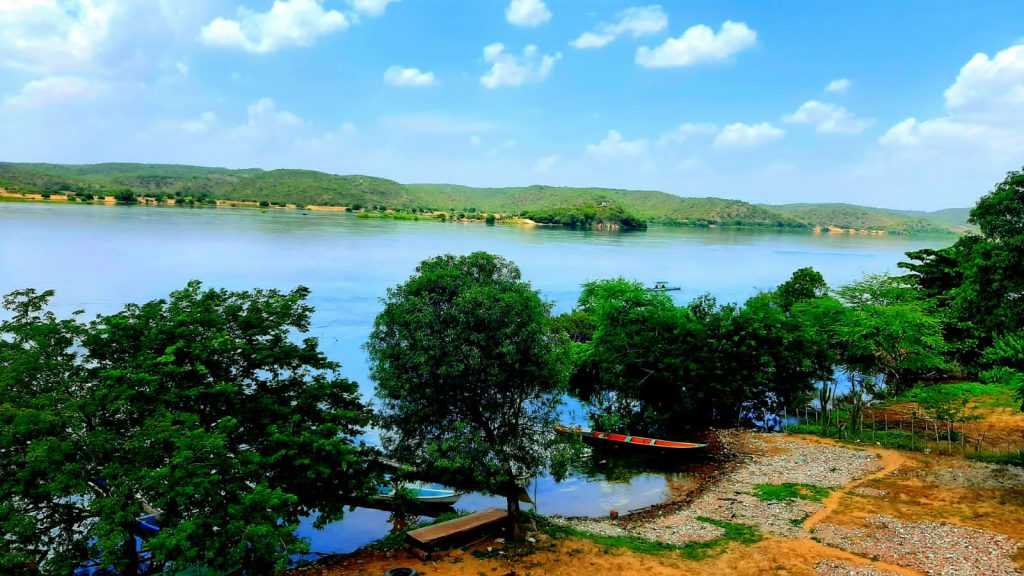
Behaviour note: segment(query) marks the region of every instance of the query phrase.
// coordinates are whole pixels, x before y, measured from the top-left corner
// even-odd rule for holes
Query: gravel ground
[[[886,492],[878,489],[865,486],[859,486],[850,491],[851,495],[852,494],[869,497],[878,497],[883,498],[887,496]]]
[[[1017,550],[1017,544],[1007,536],[981,530],[931,522],[906,522],[887,516],[878,515],[867,518],[868,528],[841,527],[830,524],[820,524],[815,531],[815,536],[825,543],[856,553],[878,558],[884,561],[914,569],[930,575],[957,576],[1002,576],[1019,575],[1012,558]]]
[[[953,468],[946,468],[928,473],[929,478],[936,483],[950,486],[991,489],[1017,488],[1024,487],[1024,469],[1010,466],[973,462],[962,462],[960,466]]]
[[[818,576],[894,576],[894,573],[878,569],[871,566],[859,565],[844,562],[835,560],[824,560],[815,564],[815,574]]]
[[[763,532],[780,537],[795,537],[802,534],[801,523],[806,517],[823,508],[822,503],[798,499],[779,501],[763,501],[757,498],[754,487],[759,484],[799,483],[832,488],[840,487],[878,469],[877,457],[870,453],[837,446],[809,444],[774,435],[769,442],[755,434],[747,434],[744,440],[745,461],[698,497],[684,514],[707,516],[717,519],[754,525]]]

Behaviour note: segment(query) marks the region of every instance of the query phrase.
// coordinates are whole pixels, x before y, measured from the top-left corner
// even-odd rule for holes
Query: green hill
[[[946,233],[952,228],[966,222],[966,214],[970,209],[949,209],[932,213],[883,209],[840,203],[832,204],[805,204],[763,205],[765,209],[791,217],[812,226],[852,229],[882,230],[891,233],[913,234]]]
[[[618,206],[637,217],[657,223],[698,225],[703,224],[804,227],[801,223],[793,219],[741,201],[716,198],[685,198],[663,192],[598,188],[555,187],[539,185],[524,187],[492,188],[477,188],[447,184],[406,184],[419,205],[440,209],[465,209],[474,208],[478,211],[512,213],[535,211],[571,206],[610,204]]]
[[[812,204],[756,205],[741,201],[717,198],[686,198],[658,191],[534,185],[525,187],[479,188],[448,184],[403,184],[387,179],[357,175],[335,175],[309,170],[235,169],[181,165],[114,163],[87,165],[0,163],[0,188],[23,193],[52,193],[71,192],[109,196],[131,192],[138,196],[165,196],[190,197],[208,202],[215,200],[251,201],[284,204],[384,208],[402,211],[436,211],[534,216],[543,221],[561,222],[581,218],[626,218],[671,225],[709,225],[767,227],[806,229],[817,226],[875,230],[904,234],[940,233],[965,224],[968,209],[951,209],[932,212],[897,211],[846,204]]]

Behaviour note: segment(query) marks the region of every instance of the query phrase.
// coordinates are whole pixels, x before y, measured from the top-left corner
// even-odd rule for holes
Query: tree
[[[556,443],[553,430],[564,391],[565,373],[562,341],[551,328],[550,305],[522,279],[518,268],[510,261],[481,251],[465,256],[442,255],[423,261],[405,284],[389,289],[366,346],[380,404],[379,416],[383,445],[392,456],[447,484],[481,489],[506,496],[514,537],[518,536],[519,492],[523,482],[539,474],[551,460]]]
[[[792,275],[790,279],[780,285],[775,291],[775,297],[779,304],[784,310],[788,311],[797,303],[815,299],[823,296],[827,293],[828,287],[822,275],[811,267],[797,269]]]
[[[859,374],[867,376],[884,375],[886,385],[891,392],[898,393],[910,384],[909,379],[915,375],[940,369],[945,366],[945,342],[942,335],[942,323],[928,302],[922,299],[915,289],[904,284],[899,278],[883,275],[867,275],[863,279],[839,288],[835,293],[846,308],[836,316],[835,329],[832,333],[838,351],[839,361],[853,377]]]
[[[315,338],[292,339],[308,330],[312,309],[305,301],[309,290],[300,287],[290,292],[205,290],[196,281],[166,299],[126,307],[122,312],[97,319],[87,325],[66,324],[40,312],[46,299],[24,293],[9,296],[8,310],[37,310],[32,314],[16,314],[5,341],[19,343],[18,333],[47,333],[59,325],[66,334],[52,352],[74,369],[65,376],[50,378],[56,385],[43,386],[18,375],[54,371],[53,363],[16,360],[2,363],[2,382],[24,381],[5,390],[9,403],[0,422],[1,451],[26,455],[11,464],[17,478],[29,478],[44,490],[43,499],[22,481],[4,485],[22,536],[8,553],[32,558],[44,573],[66,573],[70,563],[97,559],[126,575],[196,567],[223,570],[243,568],[250,574],[274,574],[307,545],[293,533],[300,517],[319,511],[320,525],[341,517],[348,497],[368,493],[374,484],[365,449],[352,440],[369,419],[368,410],[359,402],[356,384],[337,376],[338,365],[322,355]],[[139,517],[157,513],[161,530],[155,535],[140,530]],[[23,428],[26,419],[54,423],[29,435],[11,433]],[[62,459],[59,465],[37,460],[41,452]],[[59,522],[59,542],[53,546],[54,532],[45,523]],[[152,562],[142,563],[138,548],[140,539]],[[68,551],[54,558],[49,549]]]

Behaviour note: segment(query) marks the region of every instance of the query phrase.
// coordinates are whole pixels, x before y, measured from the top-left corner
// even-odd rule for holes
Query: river
[[[707,291],[723,302],[739,301],[780,284],[798,267],[813,266],[834,286],[855,280],[865,273],[895,272],[906,251],[950,245],[956,238],[813,234],[808,232],[652,227],[645,232],[577,231],[558,228],[359,219],[345,213],[315,213],[278,209],[146,207],[26,203],[0,202],[0,294],[21,288],[56,289],[53,309],[60,314],[83,308],[89,315],[114,312],[126,303],[160,298],[195,278],[209,286],[233,289],[309,287],[315,312],[312,331],[329,357],[342,363],[344,375],[356,381],[367,400],[373,395],[362,347],[387,288],[406,280],[421,260],[442,253],[463,254],[482,249],[516,261],[528,281],[560,312],[572,309],[584,281],[621,276],[650,284],[660,279],[683,288],[670,294],[681,304]],[[635,475],[630,482],[612,482],[598,476],[573,478],[561,484],[543,478],[536,487],[540,512],[576,515],[600,514],[654,504],[687,480],[687,475],[650,474]],[[388,530],[388,512],[358,508],[341,521],[318,532],[305,522],[300,530],[316,552],[348,552],[381,536]],[[457,508],[473,509],[502,504],[500,500],[481,495],[466,495]]]

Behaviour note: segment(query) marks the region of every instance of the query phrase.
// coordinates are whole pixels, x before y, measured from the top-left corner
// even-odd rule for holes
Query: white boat
[[[462,495],[454,491],[442,488],[434,488],[425,484],[413,482],[405,485],[404,488],[409,492],[412,499],[417,502],[423,504],[438,504],[451,505],[458,501]],[[369,499],[376,501],[389,501],[395,498],[395,488],[390,486],[384,487],[378,487],[378,494]]]

